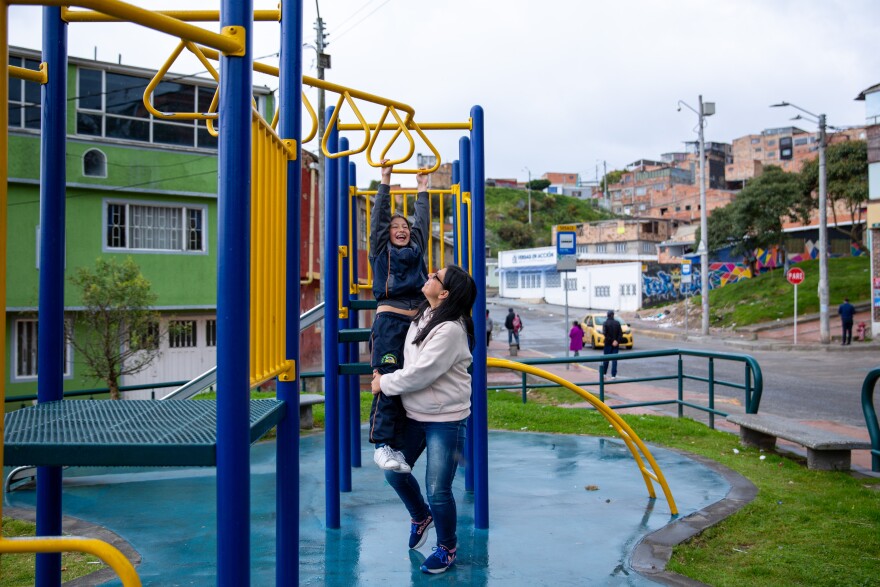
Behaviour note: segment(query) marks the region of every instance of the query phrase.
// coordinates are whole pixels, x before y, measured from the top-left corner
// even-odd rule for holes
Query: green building
[[[217,141],[199,121],[170,121],[153,118],[143,104],[143,93],[155,72],[116,64],[73,58],[68,63],[66,234],[65,265],[67,278],[79,267],[93,266],[97,257],[132,257],[152,285],[165,326],[173,322],[175,335],[159,341],[161,357],[143,372],[123,378],[122,385],[165,382],[192,378],[216,365]],[[9,163],[7,323],[7,398],[35,394],[38,360],[36,307],[38,303],[40,211],[40,86],[36,83],[10,78],[9,107]],[[162,112],[207,112],[217,87],[213,79],[168,74],[155,90],[151,103]],[[65,391],[104,387],[104,383],[88,377],[83,364],[68,344],[65,371]],[[38,70],[40,52],[10,47],[10,64]],[[257,109],[263,114],[274,111],[273,96],[267,87],[253,88]],[[67,280],[65,287],[65,311],[72,316],[82,305],[74,286]],[[124,394],[131,398],[152,397],[150,390]]]

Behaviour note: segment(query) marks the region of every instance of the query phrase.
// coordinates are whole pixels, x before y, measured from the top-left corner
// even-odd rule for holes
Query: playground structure
[[[302,3],[296,0],[282,0],[280,10],[253,12],[252,2],[224,1],[220,11],[152,12],[117,0],[41,1],[21,0],[21,4],[43,4],[43,60],[39,72],[8,66],[7,1],[0,8],[1,61],[7,70],[0,75],[0,102],[8,100],[7,75],[42,83],[41,211],[40,256],[38,405],[10,414],[0,437],[15,437],[0,453],[13,465],[37,465],[37,539],[0,539],[0,552],[37,552],[36,585],[60,585],[60,551],[77,550],[95,553],[113,567],[126,586],[141,584],[132,566],[116,549],[100,541],[61,537],[61,465],[192,465],[217,467],[217,584],[249,585],[249,445],[277,425],[276,504],[276,584],[289,585],[299,582],[299,425],[300,237],[291,227],[300,227],[299,190],[301,183],[300,148],[318,135],[315,111],[302,96],[302,83],[339,94],[336,106],[327,109],[328,128],[319,141],[326,161],[326,236],[324,277],[325,374],[326,401],[326,527],[340,528],[340,491],[351,491],[350,467],[359,465],[359,376],[370,369],[356,361],[356,344],[363,339],[356,312],[375,307],[358,296],[371,282],[358,276],[356,223],[353,212],[361,198],[368,217],[370,192],[358,191],[352,155],[364,152],[369,165],[377,167],[398,141],[405,141],[404,154],[390,156],[397,173],[418,173],[417,167],[406,167],[419,137],[435,156],[434,170],[442,160],[425,131],[463,130],[451,190],[431,190],[442,221],[448,197],[454,221],[453,260],[472,273],[478,289],[473,322],[477,333],[485,329],[484,124],[482,107],[475,106],[464,123],[419,123],[412,106],[302,75]],[[144,103],[156,118],[204,120],[210,132],[219,136],[217,325],[217,402],[169,402],[159,409],[155,401],[61,401],[65,222],[65,169],[66,117],[63,105],[67,99],[67,25],[76,22],[111,22],[119,20],[136,23],[182,39],[144,95]],[[468,427],[466,489],[473,491],[475,528],[488,529],[488,447],[485,346],[474,349],[472,419]],[[161,112],[151,103],[151,92],[183,49],[193,52],[220,84],[208,112]],[[586,398],[613,424],[635,457],[651,498],[655,497],[652,481],[660,484],[674,516],[677,508],[662,473],[637,435],[612,412],[567,381],[549,377]],[[254,19],[280,21],[280,67],[253,63],[250,43]],[[251,107],[254,70],[279,76],[279,108],[272,121],[263,120]],[[7,216],[0,216],[0,298],[5,299]],[[277,400],[248,400],[251,387],[277,377]],[[376,124],[365,120],[358,100],[383,108]],[[428,259],[431,268],[440,268],[446,252],[441,221],[438,259]],[[212,33],[189,22],[219,20],[222,33]],[[7,138],[5,133],[0,151],[0,171],[7,173]],[[363,133],[361,145],[351,149],[343,132]],[[7,206],[7,177],[0,178],[0,209]],[[307,110],[313,127],[303,138],[302,107]],[[388,130],[392,137],[376,155],[378,136]],[[358,123],[342,123],[340,113],[347,106]],[[5,340],[0,341],[0,372],[5,373]],[[0,112],[0,128],[8,128],[7,109]],[[504,361],[497,366],[522,370],[518,364]],[[221,76],[210,62],[219,59]],[[223,120],[218,131],[212,121]],[[406,212],[406,189],[401,204]]]

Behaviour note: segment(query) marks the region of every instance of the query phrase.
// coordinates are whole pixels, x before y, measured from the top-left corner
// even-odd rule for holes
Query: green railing
[[[874,389],[877,382],[880,377],[880,366],[871,370],[864,380],[861,393],[862,407],[871,441],[872,471],[876,472],[880,472],[880,427],[878,427],[878,418],[873,403]]]
[[[727,413],[715,409],[715,388],[719,386],[744,390],[746,413],[758,413],[763,387],[763,379],[760,367],[756,360],[748,355],[680,349],[665,349],[667,350],[632,352],[612,356],[619,361],[659,358],[672,356],[678,358],[676,373],[639,378],[617,379],[609,382],[599,370],[599,381],[573,382],[580,387],[598,387],[599,400],[605,402],[605,386],[619,384],[674,380],[678,382],[677,393],[674,399],[649,401],[608,406],[614,409],[631,408],[674,404],[678,405],[678,416],[682,418],[684,408],[688,407],[709,413],[709,424],[713,429],[715,415],[726,417]],[[581,363],[600,363],[613,355],[600,355],[562,358],[523,359],[516,362],[530,365],[539,365]],[[715,364],[717,360],[729,361],[742,363],[744,368],[742,383],[722,380],[715,377]],[[684,400],[684,383],[688,380],[702,382],[708,384],[708,405],[695,404]],[[558,385],[545,383],[529,384],[526,373],[522,373],[521,384],[489,386],[489,390],[521,389],[523,403],[527,402],[527,391],[531,389],[552,388]],[[707,377],[685,373],[683,357],[704,357],[708,363],[708,373]],[[299,375],[305,392],[305,379],[323,377],[323,372],[304,372]]]
[[[523,359],[517,362],[530,365],[539,365],[577,363],[599,363],[609,360],[623,361],[669,357],[678,357],[676,373],[648,377],[607,380],[600,368],[598,381],[574,382],[578,387],[598,387],[599,399],[604,402],[606,386],[627,383],[637,383],[674,380],[678,383],[676,397],[671,399],[638,402],[608,406],[614,409],[654,406],[675,404],[678,408],[678,417],[682,417],[684,408],[689,407],[709,414],[709,426],[714,429],[714,419],[716,415],[726,417],[727,413],[715,409],[715,387],[720,386],[744,390],[746,413],[758,413],[763,387],[763,379],[760,367],[756,360],[748,355],[680,349],[667,349],[654,351],[628,352],[624,354],[559,358]],[[715,363],[719,360],[743,363],[744,370],[742,383],[722,380],[715,377]],[[684,399],[684,383],[688,380],[702,382],[708,384],[708,405],[695,404]],[[708,360],[708,376],[703,376],[685,373],[683,357],[700,357]],[[522,402],[527,402],[527,390],[534,389],[557,387],[549,384],[530,384],[523,372],[521,384],[515,385],[500,385],[488,387],[493,390],[508,389],[522,389]]]

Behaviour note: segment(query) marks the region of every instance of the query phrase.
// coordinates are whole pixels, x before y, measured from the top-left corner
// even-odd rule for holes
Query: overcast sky
[[[696,113],[676,107],[680,99],[696,108],[699,94],[716,104],[717,114],[707,120],[706,140],[723,142],[768,128],[792,124],[814,131],[815,123],[790,120],[798,111],[767,106],[785,100],[827,117],[829,125],[848,126],[864,124],[864,103],[853,100],[862,90],[880,82],[880,3],[876,0],[644,0],[447,0],[431,3],[412,0],[322,0],[320,8],[328,36],[332,67],[326,74],[328,80],[412,105],[421,122],[465,122],[476,103],[486,110],[486,176],[525,179],[529,168],[533,178],[549,171],[580,173],[584,179],[593,179],[603,160],[611,171],[641,158],[657,159],[664,152],[683,150],[683,142],[696,140]],[[159,67],[177,41],[132,25],[75,23],[69,27],[70,55],[146,67]],[[12,5],[10,9],[10,45],[40,49],[40,9]],[[257,58],[277,53],[277,24],[257,23],[254,52]],[[218,8],[220,2],[139,0],[134,3],[151,9]],[[430,133],[444,160],[457,158],[459,130]],[[304,7],[305,39],[314,44],[315,3],[307,0]],[[171,69],[176,73],[194,73],[203,69],[194,59],[182,60]],[[313,49],[305,49],[303,74],[315,76]],[[359,161],[359,184],[378,175]],[[274,8],[277,0],[255,0],[255,8]],[[277,80],[256,76],[254,81],[277,89]],[[349,141],[359,145],[363,138],[350,132]],[[355,122],[351,113],[343,110],[345,122]],[[379,113],[364,107],[374,122]],[[317,150],[316,140],[304,147]],[[328,105],[338,98],[328,93]],[[416,152],[429,152],[417,143]],[[262,61],[277,63],[275,56]]]

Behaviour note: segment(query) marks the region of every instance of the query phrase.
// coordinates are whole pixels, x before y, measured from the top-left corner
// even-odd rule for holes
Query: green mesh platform
[[[4,460],[7,466],[216,466],[216,438],[217,402],[211,400],[173,401],[140,400],[67,400],[44,403],[5,414],[5,433]],[[255,442],[282,419],[285,413],[285,403],[277,400],[250,400],[250,443]]]

